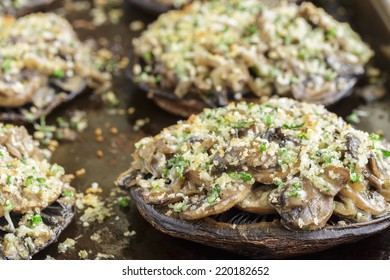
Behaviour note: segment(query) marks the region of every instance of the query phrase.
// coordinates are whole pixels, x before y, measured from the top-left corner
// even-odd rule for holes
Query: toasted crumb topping
[[[343,92],[355,82],[350,77],[364,72],[363,67],[373,54],[371,50],[350,27],[348,23],[340,23],[330,16],[324,10],[306,2],[300,5],[286,3],[276,7],[266,7],[258,0],[240,1],[212,1],[195,1],[182,10],[169,12],[160,16],[141,36],[133,41],[135,54],[140,60],[132,67],[136,82],[174,92],[177,98],[200,98],[208,104],[226,105],[228,100],[239,100],[248,96],[268,96],[274,93],[281,95],[293,95],[296,99],[313,100],[317,103],[329,103],[336,98],[336,92]]]
[[[195,218],[187,212],[194,210],[199,216],[220,213],[214,208],[225,203],[227,198],[231,198],[231,207],[244,200],[248,194],[246,189],[261,185],[271,185],[275,192],[267,193],[265,199],[269,199],[268,205],[278,204],[282,196],[287,199],[301,199],[307,205],[313,196],[331,199],[325,208],[330,211],[333,198],[339,202],[339,197],[353,199],[358,211],[376,215],[383,214],[388,206],[384,199],[390,200],[388,193],[390,181],[390,155],[389,146],[377,135],[357,130],[340,118],[326,110],[323,106],[303,103],[286,98],[276,98],[262,104],[246,103],[230,104],[226,107],[215,109],[207,109],[202,113],[165,129],[153,137],[147,137],[138,142],[133,156],[134,160],[131,169],[132,184],[139,186],[146,201],[150,203],[171,203],[172,210],[181,214],[181,218]],[[373,175],[377,176],[377,191],[372,191]],[[380,174],[371,166],[374,160],[380,167]],[[298,228],[304,228],[304,222],[299,222]],[[321,224],[314,219],[313,224]],[[331,216],[323,215],[326,220]]]

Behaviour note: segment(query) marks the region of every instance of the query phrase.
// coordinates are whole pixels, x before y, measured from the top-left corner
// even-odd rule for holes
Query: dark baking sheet
[[[117,114],[112,114],[112,110],[105,105],[101,105],[91,94],[85,94],[56,112],[48,118],[48,122],[53,122],[57,116],[64,115],[67,111],[75,109],[84,110],[88,113],[89,125],[76,142],[62,143],[53,156],[54,161],[64,166],[68,173],[72,173],[83,167],[88,172],[82,177],[75,178],[72,185],[82,192],[96,181],[104,190],[103,196],[108,197],[118,174],[128,168],[134,143],[145,136],[158,133],[163,127],[175,123],[178,119],[155,106],[153,102],[146,98],[146,94],[133,85],[123,73],[114,78],[114,91],[120,99],[119,108],[126,110],[130,107],[136,107],[136,112],[132,116]],[[116,205],[114,215],[101,224],[94,223],[84,228],[76,218],[60,237],[59,241],[35,256],[34,259],[44,259],[48,255],[57,259],[79,259],[78,250],[87,250],[91,259],[95,258],[98,252],[111,255],[116,259],[241,259],[245,257],[179,239],[172,238],[155,230],[140,215],[133,204],[129,209],[122,210]],[[303,259],[390,259],[390,228],[381,233],[356,243],[342,246],[320,253],[299,257]],[[105,25],[93,30],[77,29],[81,39],[94,38],[105,38],[123,55],[129,54],[131,39],[140,33],[129,30],[129,23],[135,20],[141,20],[145,23],[151,22],[154,18],[132,6],[124,4],[125,13],[120,23],[115,25]],[[341,101],[329,109],[343,116],[347,116],[356,108],[368,112],[368,116],[363,118],[356,126],[371,133],[383,129],[385,137],[390,138],[390,98],[388,94],[385,99],[372,104],[364,104],[359,98],[351,97]],[[378,49],[390,39],[385,27],[379,19],[370,1],[362,0],[358,1],[346,1],[347,9],[343,10],[342,17],[357,23],[355,29],[362,32],[363,37]],[[77,238],[75,249],[59,254],[57,248],[59,242],[63,242],[67,238]],[[149,117],[151,122],[139,131],[133,131],[134,120]],[[85,12],[66,15],[71,21],[88,18]],[[103,143],[96,142],[94,132],[96,128],[101,128],[105,139]],[[91,241],[90,236],[98,230],[102,230],[102,243]],[[339,11],[339,4],[334,1],[321,1],[329,6],[331,11]],[[128,230],[136,230],[136,236],[126,238],[123,234]],[[108,131],[111,126],[118,128],[119,134],[114,136]],[[104,152],[104,158],[98,159],[95,152],[100,149]],[[383,56],[379,55],[383,68],[389,63]],[[114,219],[118,216],[119,220]]]

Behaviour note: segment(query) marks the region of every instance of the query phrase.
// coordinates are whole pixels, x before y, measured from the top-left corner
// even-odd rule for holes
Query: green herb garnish
[[[120,207],[123,208],[124,208],[128,207],[130,203],[129,199],[125,197],[120,197],[122,198],[119,198],[118,202]]]
[[[182,155],[174,155],[173,158],[170,159],[168,163],[168,166],[173,167],[175,170],[180,179],[183,179],[184,177],[183,173],[184,173],[185,168],[187,168],[188,167],[190,163],[189,161],[184,159]]]
[[[11,185],[12,183],[12,177],[13,176],[9,175],[7,177],[7,185]]]
[[[187,204],[187,202],[185,199],[184,201],[175,203],[173,206],[173,211],[176,212],[182,212],[184,208]]]
[[[304,125],[304,123],[300,124],[284,124],[282,127],[286,129],[291,129],[293,130],[302,128]]]
[[[31,227],[33,228],[42,223],[42,219],[41,215],[37,214],[35,214],[31,219]]]
[[[57,69],[59,70],[55,70],[53,74],[54,77],[59,79],[64,78],[65,74],[63,70]]]
[[[360,122],[360,118],[359,117],[356,113],[354,113],[350,114],[348,117],[347,115],[347,120],[352,123],[358,123]]]
[[[382,153],[384,157],[385,158],[386,158],[390,157],[390,151],[384,149],[380,149],[380,150]]]
[[[6,200],[4,207],[4,208],[7,212],[11,212],[14,208],[14,207],[13,203],[9,200]]]
[[[63,193],[64,198],[65,197],[69,197],[68,198],[75,196],[74,195],[73,191],[69,190],[65,190]]]
[[[35,181],[33,176],[28,176],[25,181],[25,184],[27,187],[33,184],[34,182]]]
[[[249,127],[251,125],[256,123],[254,122],[241,122],[234,124],[232,127],[236,129],[240,129]]]
[[[261,152],[263,152],[267,150],[267,147],[265,143],[263,143],[259,146],[261,147],[259,148]]]
[[[211,193],[207,198],[208,203],[211,205],[213,205],[217,203],[217,198],[218,200],[221,189],[220,185],[217,184],[212,188]]]
[[[270,115],[267,115],[265,121],[266,125],[269,126],[274,123],[274,117]]]
[[[245,182],[251,181],[253,178],[253,176],[251,174],[243,172],[239,173],[235,172],[232,172],[227,174],[232,178],[237,180],[240,179],[244,181]]]
[[[290,187],[288,191],[285,192],[285,195],[288,197],[296,197],[300,196],[300,193],[299,193],[302,189],[301,185],[298,183],[293,183],[291,187]]]

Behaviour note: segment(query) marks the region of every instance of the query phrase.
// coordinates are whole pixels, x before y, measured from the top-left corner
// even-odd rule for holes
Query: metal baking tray
[[[95,181],[104,189],[102,196],[108,198],[118,174],[129,167],[134,143],[145,136],[156,134],[164,127],[175,123],[179,119],[161,110],[149,99],[144,92],[131,83],[124,72],[114,78],[114,91],[120,99],[119,109],[124,111],[113,114],[112,110],[96,101],[93,95],[86,93],[48,117],[48,122],[54,122],[57,116],[65,115],[67,111],[76,109],[87,111],[89,125],[76,142],[62,143],[53,155],[53,161],[62,165],[70,174],[81,168],[86,168],[86,174],[75,179],[72,185],[80,191],[84,191]],[[242,259],[246,257],[190,242],[173,238],[157,231],[142,218],[133,204],[125,210],[121,209],[118,205],[114,206],[115,214],[101,223],[93,223],[88,227],[84,227],[76,218],[60,237],[58,242],[53,244],[39,254],[35,255],[33,259],[45,259],[47,255],[57,259],[79,259],[78,250],[87,250],[91,259],[96,258],[98,252],[110,255],[115,259]],[[318,5],[325,5],[331,14],[336,12],[338,18],[350,21],[354,27],[377,52],[376,58],[383,71],[387,71],[390,39],[390,18],[382,6],[378,5],[378,1],[355,0],[357,1],[319,1]],[[114,25],[104,25],[93,30],[76,29],[82,39],[93,38],[109,42],[123,57],[130,52],[132,38],[140,34],[129,29],[131,21],[140,20],[147,24],[156,18],[149,15],[124,2],[123,7],[124,15],[119,23]],[[381,233],[355,243],[344,245],[319,253],[297,257],[301,259],[390,259],[390,228]],[[350,114],[355,108],[368,113],[364,116],[356,127],[369,132],[374,132],[380,129],[384,131],[384,136],[390,139],[390,97],[388,93],[385,98],[371,104],[366,104],[356,96],[352,96],[337,103],[329,109],[344,117]],[[75,248],[64,253],[58,253],[58,244],[68,238],[78,239]],[[133,128],[135,120],[149,118],[150,122],[137,132]],[[88,18],[86,11],[65,15],[72,21]],[[95,139],[95,131],[98,127],[103,130],[104,142],[98,143]],[[100,229],[102,240],[99,244],[89,237]],[[124,233],[129,230],[137,231],[135,236],[125,238]],[[130,107],[137,108],[134,115],[123,114]],[[116,135],[110,135],[110,127],[116,127],[120,132]],[[96,150],[102,150],[105,155],[100,160],[96,155]],[[53,12],[64,12],[59,5]]]

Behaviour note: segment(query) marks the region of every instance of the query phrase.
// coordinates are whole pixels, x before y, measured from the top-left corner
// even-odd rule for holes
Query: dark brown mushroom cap
[[[134,51],[130,56],[129,73],[133,81],[145,90],[154,94],[153,98],[158,106],[174,114],[187,117],[194,113],[198,113],[204,108],[212,108],[226,105],[230,101],[244,100],[249,101],[256,97],[268,97],[272,94],[293,97],[298,100],[327,105],[332,104],[351,93],[360,76],[364,73],[364,66],[372,55],[371,51],[349,27],[336,21],[320,9],[311,4],[305,3],[298,7],[293,5],[287,7],[314,30],[312,35],[299,38],[299,34],[307,31],[303,26],[299,32],[279,30],[272,18],[277,14],[282,18],[288,14],[275,1],[261,1],[274,3],[260,11],[256,2],[248,2],[240,8],[257,13],[257,19],[252,19],[253,14],[249,12],[243,16],[231,15],[232,19],[251,17],[246,23],[239,23],[234,25],[248,25],[246,29],[241,26],[232,27],[226,22],[225,31],[237,30],[231,37],[236,38],[232,47],[227,43],[227,50],[220,47],[227,40],[219,30],[199,30],[196,23],[192,24],[188,18],[202,17],[201,22],[211,20],[210,27],[214,26],[212,18],[218,18],[220,10],[214,10],[207,1],[199,12],[198,1],[181,11],[174,11],[162,16],[134,41]],[[244,38],[250,38],[254,33],[255,37],[249,46]],[[315,48],[308,47],[314,39],[319,40]],[[207,41],[207,32],[213,32],[214,39]],[[207,14],[208,9],[218,14],[212,16]],[[306,38],[311,38],[310,44],[301,42]],[[330,47],[322,50],[321,46],[326,44]],[[172,27],[176,22],[175,32],[171,32]],[[225,23],[222,18],[216,26]],[[279,73],[273,75],[268,74],[274,70]],[[232,3],[227,1],[222,6],[228,6]],[[194,34],[192,37],[181,34]],[[322,35],[317,37],[318,29]],[[295,45],[294,51],[288,49]],[[182,17],[187,19],[181,24]],[[172,44],[179,49],[171,48]],[[177,44],[165,43],[173,41]],[[190,31],[181,29],[190,28]],[[247,8],[252,5],[252,9]]]
[[[201,114],[192,116],[187,120],[166,128],[154,137],[146,137],[137,142],[130,169],[119,177],[117,183],[121,187],[132,192],[138,204],[150,204],[154,210],[175,220],[191,220],[198,225],[229,214],[236,211],[238,224],[250,217],[254,221],[265,221],[276,218],[279,226],[284,226],[286,230],[304,233],[308,231],[327,231],[330,225],[337,227],[354,224],[365,226],[365,222],[376,221],[381,217],[388,215],[390,208],[384,197],[372,188],[373,177],[377,178],[375,188],[381,191],[383,182],[373,174],[379,175],[379,164],[382,172],[389,170],[389,152],[384,142],[376,136],[355,129],[340,118],[326,110],[323,106],[300,102],[286,98],[275,98],[261,104],[233,103],[221,108],[207,109]],[[369,159],[376,155],[379,161],[374,173],[369,165]]]
[[[321,251],[346,243],[352,243],[381,231],[390,226],[390,215],[379,217],[369,222],[359,223],[328,225],[323,229],[316,231],[302,231],[304,232],[291,231],[282,226],[278,220],[269,221],[258,219],[250,219],[241,212],[238,217],[236,212],[231,215],[227,212],[224,217],[220,215],[199,220],[191,221],[183,220],[173,216],[165,216],[167,209],[162,206],[155,206],[145,203],[138,190],[134,188],[130,188],[130,193],[135,202],[138,209],[142,216],[155,228],[171,236],[191,241],[245,255],[256,258],[265,258],[269,259],[280,258],[284,258]]]
[[[41,212],[40,214],[43,223],[49,231],[42,236],[31,234],[32,236],[26,234],[19,236],[17,236],[0,228],[0,255],[0,259],[30,259],[35,254],[41,251],[53,243],[56,242],[62,232],[70,223],[75,215],[76,209],[74,204],[75,202],[73,198],[65,197],[61,197],[56,201]],[[11,218],[16,225],[23,220],[23,216],[15,214],[11,214]],[[3,216],[0,220],[0,227],[7,225],[7,222]],[[18,232],[21,226],[25,227],[25,226],[29,227],[31,225],[23,223],[25,224],[15,226],[15,231]],[[75,192],[74,188],[68,188],[66,192]],[[30,245],[34,243],[34,247]]]
[[[17,7],[11,6],[13,7],[4,7],[1,3],[0,6],[0,15],[4,15],[21,16],[34,12],[41,10],[45,8],[45,6],[52,4],[56,0],[29,0],[25,1],[22,2],[25,2],[25,5],[20,5]],[[13,1],[8,1],[11,2],[15,2]]]
[[[99,72],[95,67],[92,59],[93,53],[90,47],[79,41],[70,23],[60,16],[50,13],[37,13],[18,18],[8,17],[1,17],[0,21],[5,25],[0,35],[0,40],[3,46],[0,52],[0,60],[4,67],[0,69],[0,121],[20,123],[32,122],[48,114],[60,105],[69,101],[85,91],[87,87],[102,90],[110,86],[110,75]],[[43,28],[47,32],[40,32]]]

